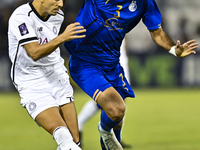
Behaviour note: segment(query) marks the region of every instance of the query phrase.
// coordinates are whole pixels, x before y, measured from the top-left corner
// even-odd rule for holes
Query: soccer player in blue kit
[[[121,150],[123,149],[120,144],[120,134],[124,115],[125,115],[126,106],[123,100],[127,97],[135,97],[134,93],[127,81],[124,75],[124,71],[119,62],[120,50],[120,46],[125,34],[131,30],[142,20],[149,31],[154,42],[168,51],[172,54],[179,57],[184,57],[196,53],[195,50],[198,46],[195,40],[191,40],[182,44],[182,46],[179,40],[175,43],[162,29],[161,25],[162,17],[158,7],[154,0],[85,0],[76,19],[86,30],[86,37],[82,39],[76,39],[65,43],[64,45],[71,55],[69,62],[69,68],[71,76],[78,86],[97,102],[99,106],[102,110],[99,125],[98,123],[98,128],[101,135],[101,143],[102,149],[113,150]]]

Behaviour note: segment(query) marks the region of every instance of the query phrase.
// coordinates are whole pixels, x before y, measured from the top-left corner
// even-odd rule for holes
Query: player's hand
[[[185,57],[192,54],[196,54],[195,48],[196,50],[198,47],[198,43],[194,43],[197,41],[195,40],[191,40],[187,42],[185,42],[185,43],[181,45],[180,41],[178,40],[176,45],[175,48],[176,55],[179,57]]]
[[[86,31],[83,26],[80,26],[80,23],[76,22],[77,23],[73,23],[69,25],[68,25],[64,32],[61,34],[64,35],[65,41],[70,41],[74,39],[84,38],[86,35],[82,33],[85,33]]]

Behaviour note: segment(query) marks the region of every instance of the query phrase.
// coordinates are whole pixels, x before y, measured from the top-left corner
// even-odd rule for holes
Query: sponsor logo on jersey
[[[122,24],[118,23],[118,19],[116,18],[110,18],[106,20],[105,23],[105,24],[101,22],[101,24],[102,24],[110,30],[110,31],[115,30],[123,30],[123,28],[119,26],[122,26],[120,25]]]
[[[23,36],[29,33],[28,29],[27,28],[25,23],[22,24],[18,26],[18,27],[22,36]]]
[[[39,40],[38,41],[39,45],[45,44],[49,42],[48,41],[47,37],[43,39],[41,37],[37,39]]]

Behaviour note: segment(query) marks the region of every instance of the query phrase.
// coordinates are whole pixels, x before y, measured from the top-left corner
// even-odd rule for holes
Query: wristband
[[[169,52],[171,54],[177,57],[175,50],[175,46],[171,47],[171,48]]]

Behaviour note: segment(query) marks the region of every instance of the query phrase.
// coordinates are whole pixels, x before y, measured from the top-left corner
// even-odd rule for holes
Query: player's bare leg
[[[125,114],[125,104],[122,98],[116,90],[112,87],[110,87],[100,94],[99,98],[98,96],[97,102],[102,108],[103,109],[101,113],[101,121],[98,125],[98,128],[102,138],[104,144],[107,150],[123,150],[123,149],[116,137],[113,131],[113,128],[117,126],[122,120]]]
[[[65,150],[66,148],[69,149],[71,148],[73,150],[81,150],[77,144],[73,141],[73,138],[67,126],[67,125],[60,114],[59,108],[57,107],[51,107],[53,108],[49,108],[40,113],[35,119],[38,124],[40,125],[53,136],[59,146],[58,150]]]
[[[97,100],[97,102],[102,108],[106,113],[109,118],[114,121],[121,121],[123,118],[125,114],[125,111],[126,107],[124,102],[122,98],[118,92],[112,87],[108,88],[100,94]]]
[[[41,126],[48,132],[52,135],[55,129],[60,126],[64,126],[67,127],[67,126],[60,114],[59,109],[58,107],[51,107],[53,108],[49,108],[45,110],[39,114],[37,116],[35,119],[37,123]]]
[[[72,103],[69,103],[60,107],[60,112],[72,135],[74,142],[77,143],[79,142],[79,134],[78,125],[77,114],[76,109],[74,103],[75,102],[70,102]]]

